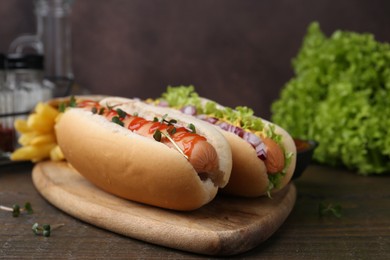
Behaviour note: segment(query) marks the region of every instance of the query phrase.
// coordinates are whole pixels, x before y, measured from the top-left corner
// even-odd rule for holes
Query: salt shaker
[[[22,55],[24,54],[11,54],[7,56],[6,63],[7,72],[6,75],[6,87],[12,91],[13,95],[13,112],[16,114],[21,115],[30,113],[38,102],[47,100],[51,98],[51,91],[50,86],[45,85],[43,68],[44,60],[42,55],[32,54]]]

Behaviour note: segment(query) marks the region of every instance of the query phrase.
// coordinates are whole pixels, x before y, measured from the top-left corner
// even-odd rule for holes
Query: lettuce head
[[[343,165],[364,175],[390,173],[390,44],[377,42],[371,34],[337,30],[329,38],[321,31],[318,22],[313,22],[309,27],[298,55],[293,59],[292,63],[295,75],[282,89],[280,97],[272,105],[272,120],[286,129],[295,137],[315,140],[319,143],[313,158],[318,162],[330,165]]]

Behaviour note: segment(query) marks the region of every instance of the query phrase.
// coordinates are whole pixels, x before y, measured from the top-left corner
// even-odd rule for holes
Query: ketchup
[[[128,115],[126,112],[125,117],[118,117],[121,122],[128,121],[127,128],[132,131],[136,131],[148,124],[150,124],[148,132],[151,137],[157,130],[161,131],[165,130],[167,132],[174,142],[181,144],[183,152],[186,156],[190,156],[194,147],[197,142],[202,141],[208,140],[204,137],[192,132],[184,127],[176,127],[171,124],[163,122],[157,122],[148,120],[142,117]],[[77,106],[81,108],[93,108],[100,109],[100,106],[98,102],[86,100],[81,102]],[[109,120],[116,116],[120,116],[119,115],[118,111],[111,108],[105,111],[103,116],[104,116]],[[170,142],[166,137],[163,142]]]
[[[77,105],[77,107],[83,108],[88,107],[99,107],[99,103],[97,101],[89,100],[84,100],[80,102]]]
[[[5,152],[12,152],[14,149],[15,132],[16,131],[12,128],[3,127],[1,123],[0,126],[0,150],[4,151]]]
[[[175,142],[182,144],[183,148],[183,153],[188,156],[190,156],[193,149],[196,143],[200,141],[206,141],[206,138],[195,133],[190,132],[189,130],[183,127],[176,128],[176,130],[173,134],[172,131],[174,127],[173,125],[169,125],[165,123],[159,122],[153,122],[150,127],[148,132],[151,136],[158,130],[162,131],[166,129],[168,133],[171,133],[170,136]],[[139,129],[143,126],[152,122],[141,117],[136,117],[129,123],[128,130],[135,131]],[[169,143],[169,140],[164,141]]]
[[[149,121],[141,117],[135,117],[130,123],[128,126],[128,129],[132,131],[134,131],[139,129],[146,124],[147,124],[151,121]]]
[[[190,156],[193,149],[196,143],[200,141],[204,141],[208,140],[206,138],[195,133],[193,133],[189,131],[185,128],[184,127],[180,127],[172,137],[172,139],[176,142],[181,142],[183,145],[183,152],[188,156]],[[192,138],[187,138],[187,137],[191,137]]]
[[[160,122],[154,122],[150,128],[149,130],[149,134],[154,134],[156,130],[164,130],[168,128],[168,125],[164,124]]]

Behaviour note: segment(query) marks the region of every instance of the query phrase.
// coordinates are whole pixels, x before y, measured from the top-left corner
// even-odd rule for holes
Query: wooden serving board
[[[231,255],[241,253],[253,248],[271,236],[285,220],[293,208],[296,197],[296,190],[294,184],[289,184],[286,188],[274,195],[272,199],[266,197],[253,199],[238,198],[220,195],[209,204],[197,210],[189,212],[180,212],[158,208],[133,202],[116,197],[101,190],[89,182],[64,162],[49,162],[40,162],[34,167],[32,176],[34,184],[43,197],[55,206],[74,217],[102,228],[133,238],[168,247],[191,252],[210,255]]]

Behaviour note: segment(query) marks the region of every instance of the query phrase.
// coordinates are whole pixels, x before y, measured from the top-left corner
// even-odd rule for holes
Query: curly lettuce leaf
[[[331,165],[343,165],[364,175],[390,172],[390,137],[389,133],[390,125],[390,44],[377,42],[371,34],[361,34],[344,31],[336,31],[328,38],[321,31],[318,23],[314,22],[309,27],[301,48],[296,58],[292,61],[295,75],[283,88],[279,99],[272,104],[272,120],[283,127],[296,137],[316,140],[319,144],[314,155],[314,159],[319,162]]]
[[[194,86],[178,86],[176,87],[168,86],[166,92],[162,94],[161,100],[168,102],[169,106],[179,109],[183,107],[188,105],[192,105],[196,107],[198,114],[204,114],[209,116],[213,116],[217,118],[222,118],[226,121],[234,125],[250,131],[263,131],[264,124],[260,118],[254,116],[254,112],[251,108],[244,106],[237,106],[235,109],[227,107],[220,107],[216,102],[210,101],[203,103],[202,100],[196,92]]]

